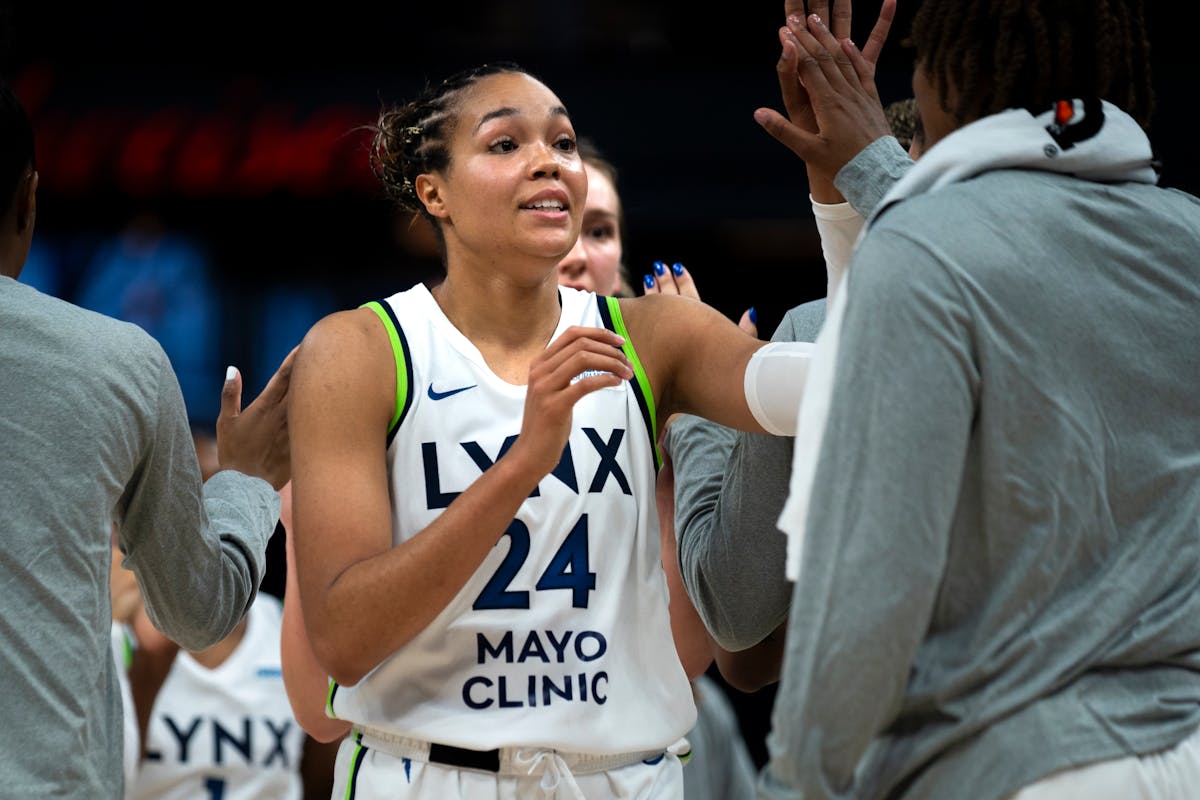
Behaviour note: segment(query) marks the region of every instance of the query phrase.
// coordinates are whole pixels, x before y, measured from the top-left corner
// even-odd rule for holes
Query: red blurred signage
[[[290,100],[269,100],[248,113],[244,107],[202,109],[186,104],[170,104],[152,108],[99,107],[56,102],[52,92],[53,70],[43,66],[24,71],[13,84],[33,117],[42,191],[68,196],[115,192],[139,198],[186,197],[251,197],[282,193],[301,197],[374,192],[378,186],[370,170],[366,153],[370,136],[363,127],[374,121],[377,110],[339,103],[303,107]]]

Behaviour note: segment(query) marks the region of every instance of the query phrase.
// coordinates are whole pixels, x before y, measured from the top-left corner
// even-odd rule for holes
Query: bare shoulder
[[[319,364],[322,369],[337,368],[339,372],[347,366],[360,365],[364,359],[369,361],[383,357],[390,358],[390,341],[385,329],[374,312],[366,307],[351,310],[341,311],[325,316],[312,326],[303,338],[296,355],[296,369]]]
[[[674,385],[679,371],[683,369],[690,352],[700,347],[706,328],[724,323],[726,319],[713,308],[696,299],[678,295],[651,294],[632,298],[622,298],[619,303],[627,334],[651,382],[656,401],[665,408],[674,408]]]
[[[749,429],[738,418],[745,405],[739,389],[748,359],[765,343],[743,331],[717,309],[700,300],[679,295],[652,294],[641,297],[621,300],[621,311],[629,337],[651,382],[660,413],[694,412],[725,424],[737,421],[739,429]]]
[[[669,334],[672,329],[693,324],[707,312],[713,310],[699,300],[679,295],[655,294],[627,298],[620,298],[618,302],[623,320],[631,337],[635,338],[656,336],[660,334]]]
[[[386,404],[394,391],[395,370],[390,341],[386,329],[371,309],[359,308],[333,313],[321,319],[311,327],[302,340],[296,354],[293,382],[298,392],[315,392],[330,397],[360,396],[368,400],[377,396]]]
[[[327,348],[353,346],[357,344],[369,345],[372,340],[379,339],[386,343],[387,339],[386,333],[375,313],[366,307],[331,313],[317,321],[308,331],[301,342],[300,352],[309,351],[321,352]]]

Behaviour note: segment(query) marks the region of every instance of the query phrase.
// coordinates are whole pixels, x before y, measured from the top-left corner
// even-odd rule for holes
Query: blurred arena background
[[[593,138],[618,167],[627,220],[626,261],[636,282],[655,260],[684,263],[695,275],[703,298],[734,319],[754,305],[765,337],[788,307],[824,294],[825,279],[801,162],[752,121],[755,107],[781,107],[775,71],[783,3],[765,0],[707,9],[679,2],[510,0],[503,3],[206,4],[17,2],[0,5],[0,67],[34,117],[41,177],[37,243],[24,279],[51,293],[143,325],[168,348],[197,425],[212,424],[225,365],[240,365],[251,397],[312,323],[322,315],[397,291],[440,271],[431,240],[381,198],[366,163],[364,132],[383,102],[403,99],[453,69],[492,59],[515,60],[545,79],[568,105],[579,133]],[[1200,192],[1200,160],[1192,143],[1199,58],[1185,36],[1196,29],[1192,7],[1148,0],[1159,108],[1151,134],[1163,163],[1163,184]],[[899,18],[880,65],[878,84],[884,103],[910,96],[911,57],[902,42],[917,2],[901,0]],[[736,697],[753,755],[761,764],[772,691]],[[859,1],[855,40],[862,43],[878,4]]]

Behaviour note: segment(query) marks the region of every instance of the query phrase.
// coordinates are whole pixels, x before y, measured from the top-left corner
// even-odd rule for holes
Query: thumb
[[[227,369],[225,382],[222,389],[221,400],[221,415],[231,418],[235,418],[241,413],[242,377],[238,369],[230,365]]]
[[[806,161],[814,154],[814,148],[821,141],[819,137],[804,131],[778,112],[768,108],[759,108],[754,113],[754,120],[775,139],[786,146],[802,159]]]

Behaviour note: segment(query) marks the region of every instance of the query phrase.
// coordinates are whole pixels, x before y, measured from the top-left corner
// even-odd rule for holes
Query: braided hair
[[[915,138],[920,146],[923,135],[919,113],[915,98],[910,97],[892,103],[885,107],[885,115],[893,134],[903,148],[908,150]]]
[[[427,84],[419,96],[410,102],[385,108],[372,128],[373,135],[369,155],[372,171],[382,184],[386,195],[402,208],[419,214],[434,222],[440,237],[440,230],[417,195],[415,181],[419,174],[444,171],[450,164],[450,141],[457,119],[453,109],[461,92],[486,76],[505,73],[528,73],[512,62],[494,62],[463,70],[434,85]]]
[[[916,58],[939,93],[940,104],[962,123],[1012,108],[1026,108],[1035,114],[1051,108],[1056,101],[1071,99],[1103,99],[1118,105],[1148,130],[1153,109],[1149,44],[1141,0],[925,0],[914,17],[910,42],[916,49]],[[951,104],[951,86],[956,96]]]

